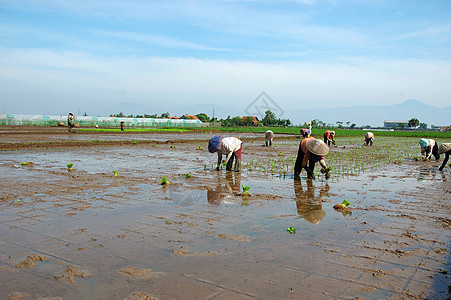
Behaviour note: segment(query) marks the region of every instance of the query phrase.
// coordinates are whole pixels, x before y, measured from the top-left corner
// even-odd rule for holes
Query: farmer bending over
[[[69,113],[68,118],[68,132],[71,132],[71,130],[74,126],[75,128],[74,120],[75,122],[75,116],[71,113]]]
[[[365,141],[364,146],[366,143],[367,147],[368,145],[372,145],[374,141],[374,134],[371,132],[367,132],[365,135]]]
[[[324,156],[329,152],[329,148],[324,142],[313,137],[309,137],[302,140],[300,144],[294,170],[294,180],[300,180],[300,174],[303,168],[307,173],[307,178],[315,178],[313,171],[314,171],[315,162],[319,162],[322,167],[321,172],[325,173],[326,179],[330,177],[329,170],[325,162]]]
[[[209,140],[208,150],[211,153],[217,152],[218,158],[217,166],[216,170],[219,171],[219,168],[222,162],[222,155],[226,155],[226,161],[225,159],[226,167],[226,171],[232,171],[233,161],[236,157],[235,167],[235,171],[240,172],[241,161],[242,141],[235,137],[230,137],[222,138],[219,136],[215,136]]]
[[[335,131],[329,131],[329,130],[324,132],[324,141],[329,147],[332,142],[334,146],[335,144],[334,138],[335,134]]]
[[[438,153],[439,155],[444,153],[445,154],[445,158],[439,170],[442,171],[448,161],[449,157],[451,153],[451,143],[442,143],[439,148],[438,151]]]
[[[430,158],[432,154],[435,156],[436,160],[439,160],[440,156],[438,152],[438,147],[436,142],[432,139],[427,139],[421,138],[419,142],[421,149],[422,158],[427,160],[430,159]]]
[[[265,145],[268,146],[272,146],[273,140],[275,136],[275,134],[270,130],[269,130],[265,132]]]
[[[304,138],[310,137],[311,132],[310,129],[302,128],[301,127],[300,132],[301,136]]]

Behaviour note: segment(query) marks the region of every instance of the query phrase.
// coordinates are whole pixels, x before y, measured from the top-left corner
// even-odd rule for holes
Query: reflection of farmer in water
[[[212,204],[219,205],[223,202],[227,203],[228,202],[232,202],[236,195],[240,194],[241,184],[241,174],[237,173],[227,172],[224,179],[218,172],[217,177],[217,184],[215,189],[207,189],[207,199],[208,203]],[[236,199],[238,201],[240,200]]]
[[[230,137],[222,138],[219,136],[215,136],[209,140],[208,149],[210,153],[218,153],[218,161],[216,170],[219,171],[220,166],[222,162],[222,155],[226,155],[225,164],[226,162],[226,171],[232,171],[233,162],[236,158],[235,167],[235,171],[238,172],[240,171],[241,161],[242,141],[235,137]]]
[[[322,208],[322,201],[329,191],[330,188],[327,184],[319,189],[319,195],[315,197],[315,188],[312,181],[307,181],[307,189],[303,191],[302,184],[299,180],[294,182],[294,187],[296,202],[297,211],[298,215],[302,217],[307,221],[314,224],[318,224],[322,220],[326,213]]]

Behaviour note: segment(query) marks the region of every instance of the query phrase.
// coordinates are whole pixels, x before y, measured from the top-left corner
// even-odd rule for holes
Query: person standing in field
[[[439,170],[442,171],[448,161],[449,157],[451,153],[451,143],[442,143],[439,148],[438,151],[438,153],[439,155],[444,153],[445,154],[445,158]]]
[[[433,154],[436,160],[440,160],[440,156],[438,152],[438,146],[434,139],[427,139],[421,138],[419,142],[421,149],[422,158],[425,160],[429,160],[432,154]]]
[[[216,170],[219,171],[220,166],[222,162],[222,155],[226,155],[225,164],[226,162],[226,171],[232,171],[233,161],[236,160],[234,168],[236,172],[240,172],[241,160],[242,145],[242,141],[235,137],[230,137],[222,138],[219,136],[215,136],[209,140],[208,149],[210,153],[217,153],[218,155],[217,167]]]
[[[269,130],[265,132],[265,144],[267,147],[272,146],[273,140],[275,136],[276,135],[272,132],[274,131]]]
[[[335,135],[335,131],[331,131],[327,130],[329,131],[325,131],[323,137],[324,135],[324,141],[329,147],[331,143],[334,145],[335,145],[334,137]]]
[[[321,172],[325,174],[327,180],[330,176],[330,170],[327,166],[325,162],[325,156],[329,151],[329,147],[321,140],[316,139],[313,137],[309,137],[302,140],[299,146],[297,158],[295,163],[294,172],[294,180],[300,180],[300,174],[303,168],[307,173],[307,178],[311,178],[315,179],[314,170],[315,163],[319,162],[322,167]]]
[[[124,131],[125,125],[124,121],[123,121],[121,122],[120,123],[120,127],[121,131]]]
[[[365,135],[365,141],[364,146],[366,143],[367,147],[368,145],[372,145],[374,141],[374,134],[371,132],[367,132]]]
[[[75,116],[71,113],[69,113],[68,118],[68,132],[71,132],[71,130],[74,126],[75,128],[75,122],[74,124],[75,118]]]

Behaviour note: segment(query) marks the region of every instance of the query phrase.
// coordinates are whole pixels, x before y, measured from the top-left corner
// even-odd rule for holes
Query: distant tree
[[[347,121],[346,123],[349,128],[350,125],[350,121]]]
[[[354,124],[353,122],[349,128],[352,129],[354,129],[356,126],[355,122]]]
[[[204,122],[210,122],[210,119],[207,114],[203,113],[200,113],[195,116],[201,121]]]
[[[399,126],[402,130],[405,126],[404,123],[398,123],[398,128]]]
[[[344,123],[341,121],[337,121],[336,123],[338,128],[343,128],[342,124]]]
[[[230,121],[230,126],[242,126],[243,123],[241,118],[237,116],[235,117],[233,117]]]
[[[83,115],[83,116],[87,116],[87,115],[86,111]]]
[[[275,113],[269,110],[268,110],[266,111],[265,112],[265,117],[261,120],[264,125],[267,126],[271,126],[276,124],[276,117]]]
[[[315,119],[311,121],[312,127],[317,127],[322,128],[326,126],[326,125],[327,124],[322,121],[318,119]],[[306,123],[305,122],[304,127],[308,127],[308,124]]]
[[[418,119],[414,118],[413,117],[410,121],[409,119],[408,126],[412,128],[412,127],[416,127],[419,126],[420,123]]]
[[[157,118],[157,114],[150,115],[148,114],[144,114],[144,118]]]
[[[166,113],[162,113],[160,116],[160,118],[164,119],[169,117],[170,115],[167,111]]]
[[[425,123],[420,123],[419,126],[419,128],[425,130],[423,129],[427,129],[427,124]]]

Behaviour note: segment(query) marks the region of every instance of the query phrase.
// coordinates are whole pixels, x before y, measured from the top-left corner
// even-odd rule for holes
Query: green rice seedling
[[[68,163],[70,164],[67,164],[68,171],[70,171],[74,168],[72,168],[74,164],[72,163]]]
[[[342,203],[338,204],[335,204],[333,208],[337,210],[343,210],[347,208],[350,204],[350,202],[345,199],[344,199]]]
[[[118,171],[116,170],[113,171],[114,175],[114,176],[118,176]]]
[[[198,145],[198,150],[203,150],[202,146],[200,145]]]
[[[287,231],[291,234],[295,234],[296,233],[296,229],[294,229],[294,228],[290,226],[290,227],[287,228]]]
[[[21,162],[21,165],[32,165],[34,164],[30,161],[28,162]]]
[[[251,187],[247,186],[242,185],[243,192],[239,195],[242,196],[252,196],[249,192],[250,188]]]
[[[162,185],[166,185],[171,183],[172,182],[168,181],[166,177],[162,177],[161,184]]]
[[[139,143],[137,141],[133,141],[133,145],[137,145]]]
[[[193,176],[189,174],[186,174],[185,177],[187,178],[191,178]]]

